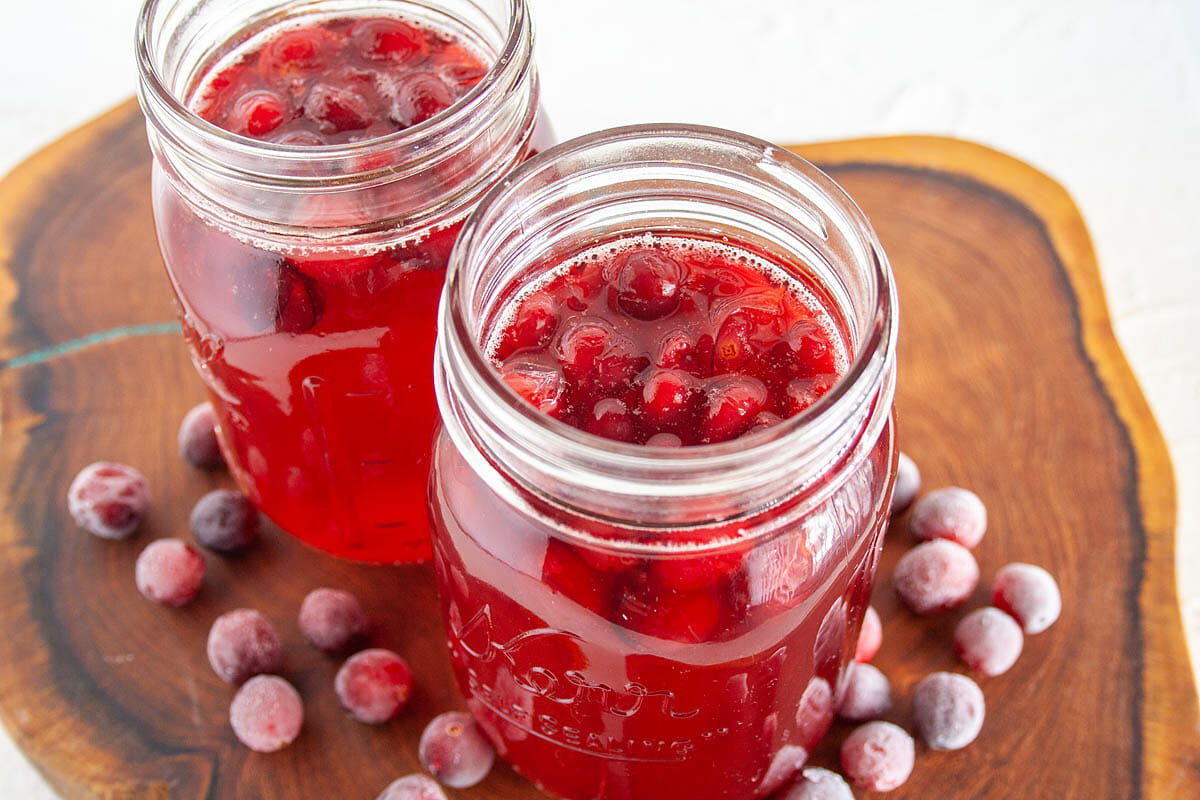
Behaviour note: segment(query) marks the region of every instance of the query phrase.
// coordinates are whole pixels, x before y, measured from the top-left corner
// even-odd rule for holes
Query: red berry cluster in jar
[[[731,246],[690,239],[644,235],[586,251],[556,269],[511,306],[490,343],[491,354],[507,384],[535,407],[573,426],[612,440],[665,446],[724,442],[804,411],[832,386],[845,370],[846,357],[833,319],[818,299],[818,290],[757,256]]]
[[[324,18],[318,22],[269,34],[267,40],[251,39],[241,49],[223,58],[230,65],[208,70],[192,93],[191,106],[201,117],[229,131],[249,137],[294,145],[338,144],[386,135],[422,123],[448,108],[482,79],[488,69],[481,56],[448,32],[426,28],[396,17]]]

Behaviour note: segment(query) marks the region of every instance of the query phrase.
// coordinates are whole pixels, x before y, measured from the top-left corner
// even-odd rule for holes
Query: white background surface
[[[537,53],[546,104],[562,139],[613,125],[660,120],[720,125],[782,142],[903,133],[936,133],[978,140],[1026,159],[1062,182],[1079,203],[1096,243],[1115,328],[1169,443],[1178,478],[1181,592],[1194,650],[1200,624],[1200,340],[1200,3],[1195,0],[1077,0],[874,0],[532,0],[538,30]],[[37,148],[129,96],[135,89],[132,35],[138,0],[62,0],[34,2],[4,1],[0,21],[0,174]],[[38,800],[54,796],[0,732],[0,797]]]

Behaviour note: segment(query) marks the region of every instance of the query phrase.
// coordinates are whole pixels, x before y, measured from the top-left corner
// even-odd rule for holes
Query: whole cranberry
[[[105,539],[124,539],[131,535],[141,522],[150,504],[150,494],[146,479],[141,473],[129,466],[113,462],[97,462],[87,466],[76,475],[68,490],[68,511],[77,524],[88,532]]]

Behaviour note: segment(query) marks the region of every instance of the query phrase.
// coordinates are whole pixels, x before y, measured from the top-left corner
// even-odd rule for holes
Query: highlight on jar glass
[[[147,0],[138,23],[139,92],[154,158],[151,188],[157,233],[190,353],[216,408],[222,450],[242,490],[282,528],[317,548],[353,560],[391,563],[426,559],[430,551],[425,493],[436,412],[431,376],[436,316],[446,263],[465,216],[504,174],[549,142],[550,131],[540,113],[529,12],[522,0],[323,0],[300,4],[271,0]]]
[[[435,565],[454,671],[469,707],[505,759],[542,789],[561,798],[738,798],[767,796],[800,768],[833,719],[874,580],[895,472],[893,406],[897,312],[891,270],[868,221],[845,193],[814,166],[766,142],[717,129],[647,125],[602,132],[558,146],[526,163],[488,195],[468,221],[451,258],[439,321],[435,384],[444,427],[435,444],[430,493]]]

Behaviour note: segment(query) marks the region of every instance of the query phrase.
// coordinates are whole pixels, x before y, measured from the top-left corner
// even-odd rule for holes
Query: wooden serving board
[[[241,558],[208,557],[209,577],[199,600],[179,611],[154,606],[137,595],[132,578],[136,553],[155,536],[186,535],[188,510],[203,492],[230,479],[188,469],[175,452],[176,423],[203,394],[176,328],[149,210],[149,158],[140,113],[131,101],[38,153],[0,184],[0,520],[0,720],[53,786],[67,798],[373,798],[391,779],[419,768],[414,753],[419,732],[431,715],[462,703],[452,687],[429,568],[365,568],[330,560],[271,530],[262,544]],[[1049,631],[1031,639],[1011,672],[983,683],[990,711],[982,734],[966,752],[933,754],[920,745],[914,776],[893,798],[1200,798],[1200,721],[1175,592],[1173,476],[1163,441],[1111,331],[1092,247],[1077,208],[1061,187],[1029,166],[983,146],[944,138],[900,137],[797,147],[850,191],[873,221],[897,274],[902,310],[898,407],[902,447],[920,463],[928,488],[953,482],[977,489],[990,507],[991,528],[977,552],[987,584],[997,567],[1015,559],[1043,564],[1058,576],[1066,600],[1062,619]],[[306,730],[291,748],[271,756],[239,747],[226,721],[231,691],[212,674],[203,655],[206,632],[217,614],[240,605],[258,607],[274,620],[285,641],[286,671],[306,700]],[[411,711],[393,724],[368,728],[342,714],[330,685],[338,663],[305,646],[293,622],[302,596],[316,585],[343,586],[365,598],[377,623],[372,642],[409,658],[420,683]],[[960,613],[919,621],[899,607],[887,576],[909,539],[902,520],[890,536],[874,601],[885,619],[885,642],[876,663],[891,677],[898,702],[891,718],[908,725],[910,688],[929,670],[956,667],[948,640]],[[151,480],[155,500],[148,524],[129,542],[104,542],[76,530],[65,511],[65,489],[80,466],[103,457],[137,465]],[[482,800],[538,797],[537,792],[502,764],[481,786],[451,795]],[[837,723],[814,760],[831,765],[846,727]],[[970,606],[987,602],[982,585]]]

